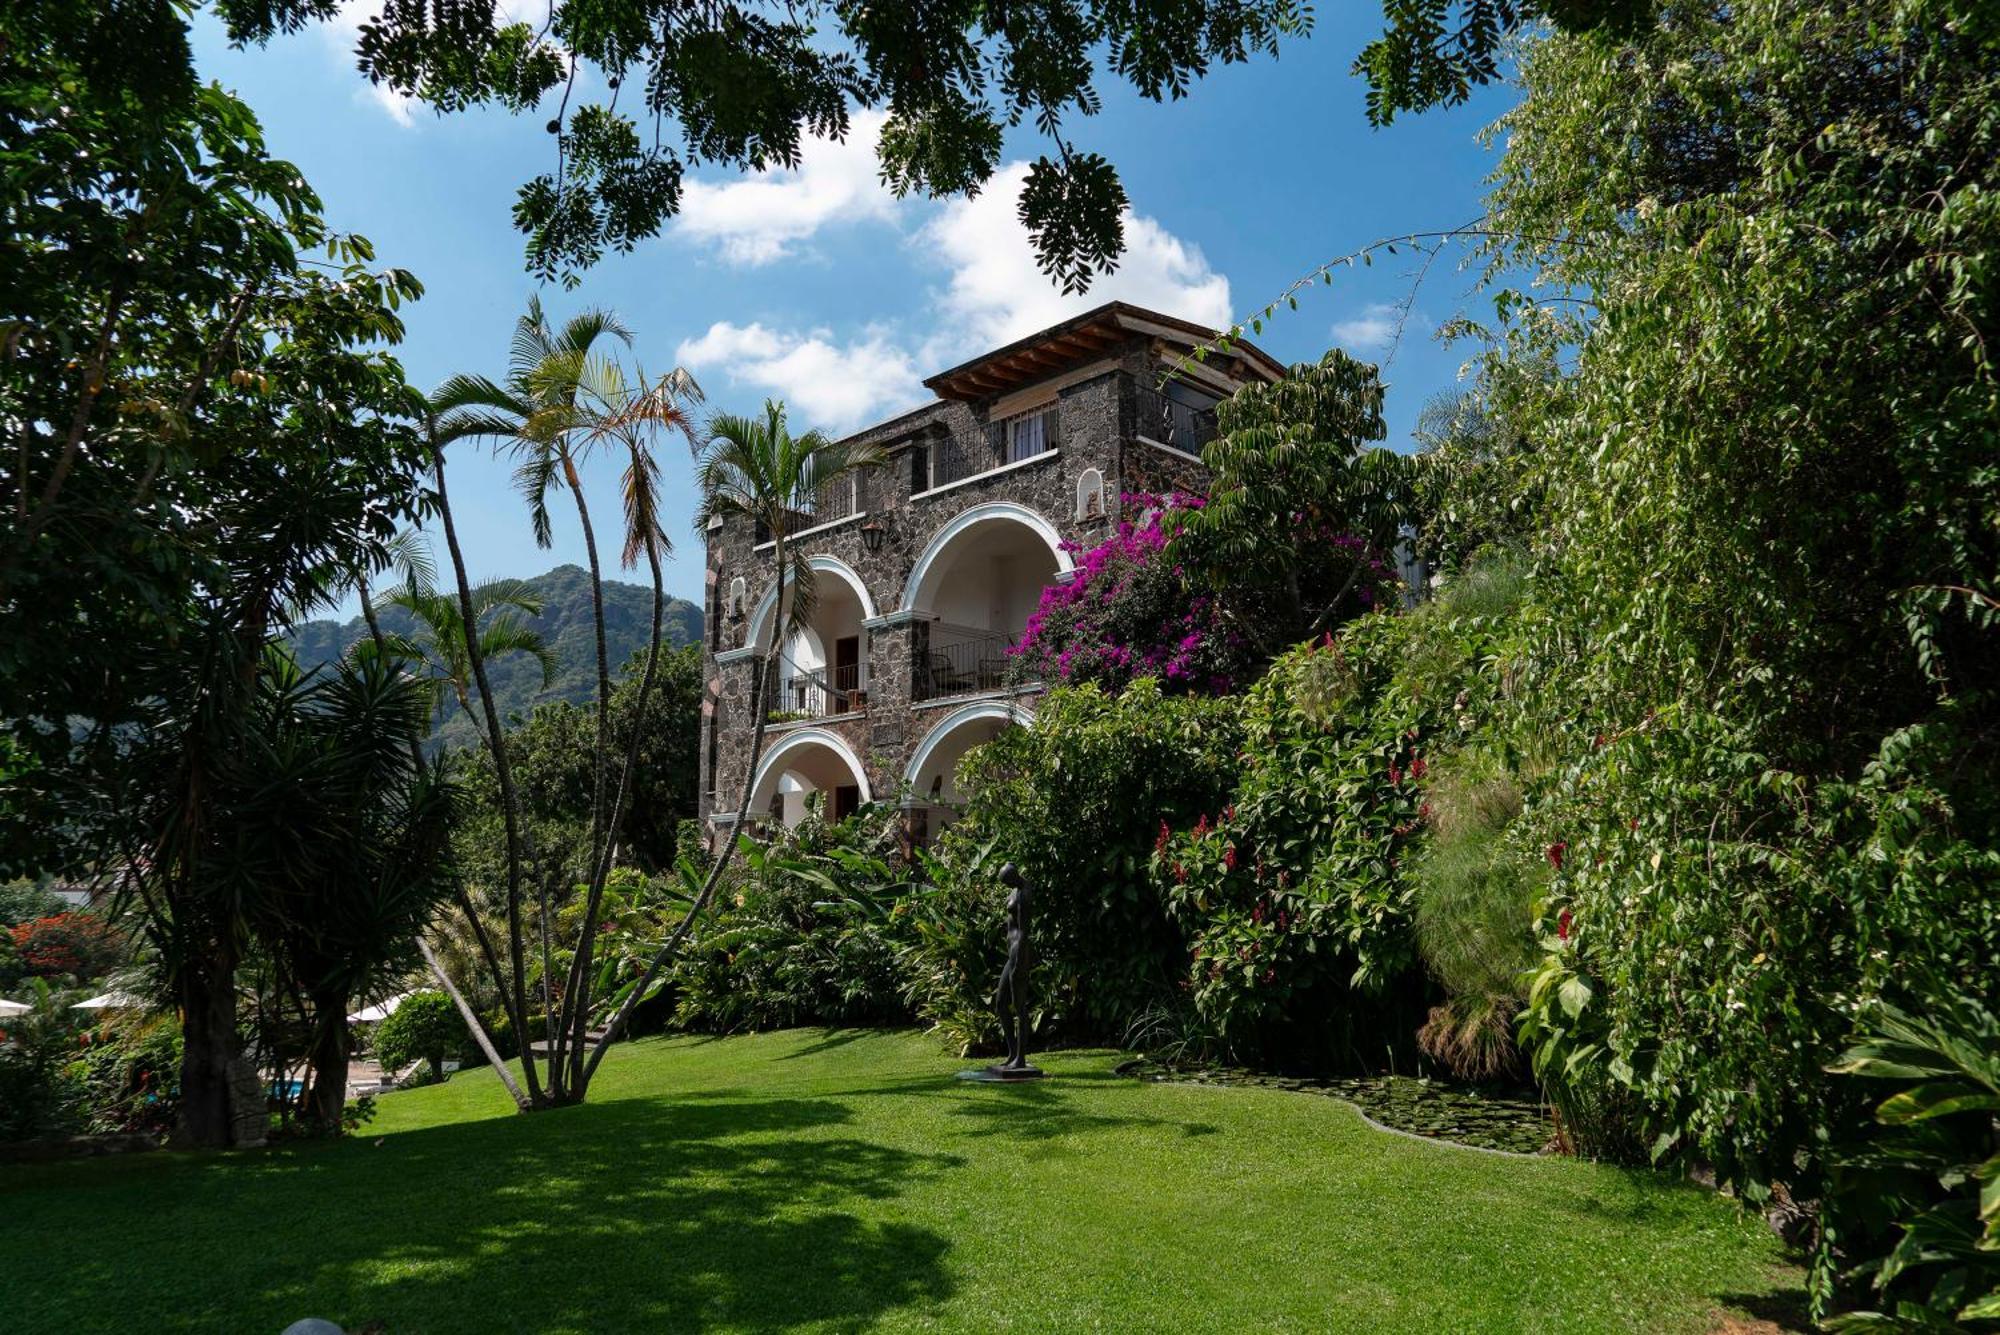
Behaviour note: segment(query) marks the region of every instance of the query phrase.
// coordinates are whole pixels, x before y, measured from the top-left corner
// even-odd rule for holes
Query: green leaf
[[[1558,998],[1565,1014],[1572,1018],[1577,1017],[1592,998],[1593,994],[1591,987],[1581,976],[1572,975],[1563,983],[1558,993]]]

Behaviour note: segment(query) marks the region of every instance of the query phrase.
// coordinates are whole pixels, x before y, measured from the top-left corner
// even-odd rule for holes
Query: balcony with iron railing
[[[831,717],[857,712],[866,708],[867,692],[860,682],[860,665],[852,663],[826,668],[803,668],[786,660],[782,666],[783,674],[766,715],[767,723],[780,723]]]
[[[1137,391],[1136,436],[1196,456],[1217,434],[1215,410],[1213,406],[1197,407],[1150,387],[1140,386]]]
[[[800,505],[788,508],[789,517],[788,532],[794,536],[804,531],[834,523],[857,514],[861,511],[862,473],[854,472],[828,482],[803,499]],[[756,540],[759,545],[770,541],[772,536],[769,527],[760,520],[756,532]]]
[[[1060,438],[1060,405],[1051,405],[988,424],[981,436],[968,438],[950,434],[936,438],[929,446],[928,471],[922,491],[933,491],[1048,454],[1058,449]]]
[[[1023,679],[1011,651],[1019,637],[1003,632],[936,621],[929,623],[913,648],[912,701],[917,702],[996,691],[1029,683]]]

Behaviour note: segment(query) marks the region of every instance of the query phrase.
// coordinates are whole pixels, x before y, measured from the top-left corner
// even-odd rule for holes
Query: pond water
[[[1286,1077],[1225,1068],[1177,1069],[1141,1059],[1118,1068],[1124,1073],[1149,1081],[1273,1088],[1310,1095],[1343,1098],[1360,1108],[1370,1119],[1393,1130],[1478,1148],[1521,1154],[1544,1153],[1554,1134],[1547,1107],[1531,1091],[1481,1086],[1431,1078],[1387,1075],[1341,1078]]]

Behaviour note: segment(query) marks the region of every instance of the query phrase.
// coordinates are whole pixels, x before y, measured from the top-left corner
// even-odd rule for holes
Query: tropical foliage
[[[443,1062],[459,1053],[466,1040],[466,1028],[450,998],[442,991],[428,990],[405,995],[392,1013],[377,1024],[373,1036],[374,1053],[386,1071],[396,1071],[418,1060],[427,1063],[429,1079],[440,1080],[444,1075]]]

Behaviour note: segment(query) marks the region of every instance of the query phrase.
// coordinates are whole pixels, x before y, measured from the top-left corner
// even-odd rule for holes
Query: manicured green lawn
[[[464,1072],[445,1086],[386,1097],[370,1134],[350,1142],[204,1159],[160,1154],[0,1171],[0,1327],[11,1332],[203,1330],[274,1333],[304,1314],[410,1332],[917,1328],[1055,1330],[1709,1331],[1723,1312],[1783,1307],[1798,1284],[1764,1228],[1709,1193],[1575,1162],[1505,1158],[1379,1133],[1336,1100],[1265,1091],[1147,1085],[1112,1076],[1113,1053],[1050,1054],[1055,1080],[1031,1088],[964,1085],[949,1078],[963,1064],[915,1034],[800,1031],[721,1041],[644,1041],[613,1053],[586,1107],[517,1117],[488,1072]]]

